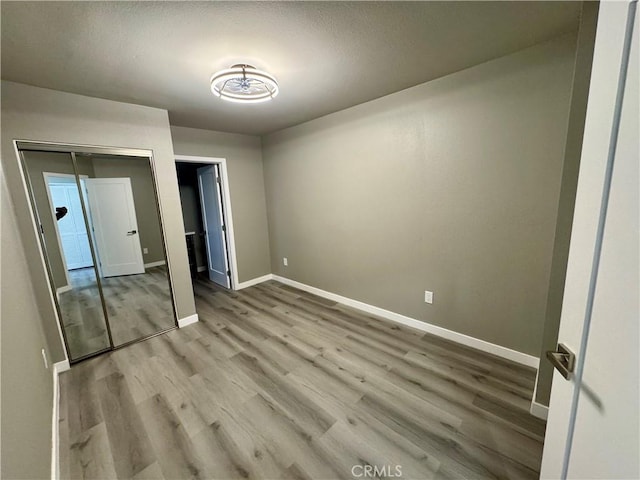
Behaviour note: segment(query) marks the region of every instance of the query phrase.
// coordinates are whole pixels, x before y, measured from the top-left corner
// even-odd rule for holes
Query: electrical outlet
[[[288,266],[288,260],[285,256],[283,259],[283,264],[284,266]]]
[[[429,291],[425,291],[425,295],[424,299],[425,303],[432,304],[433,302],[433,292]]]
[[[143,254],[148,254],[148,248],[143,248]]]
[[[48,369],[48,363],[45,350],[44,347],[41,351],[44,363],[45,368]]]

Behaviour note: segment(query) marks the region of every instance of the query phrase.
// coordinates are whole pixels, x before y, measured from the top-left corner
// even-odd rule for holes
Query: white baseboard
[[[52,369],[53,373],[53,395],[52,418],[52,431],[51,464],[51,480],[58,480],[60,475],[59,474],[59,388],[58,373],[54,364]]]
[[[541,419],[546,420],[547,420],[549,407],[546,406],[542,404],[532,401],[530,409],[530,413],[534,416]]]
[[[58,295],[72,290],[73,287],[69,285],[65,285],[61,287],[58,287],[56,290],[56,294]]]
[[[51,476],[52,480],[57,480],[60,478],[59,461],[59,374],[62,372],[70,369],[70,365],[68,360],[64,360],[53,364],[52,368],[53,382],[53,395],[52,418],[52,440],[51,463]]]
[[[158,261],[149,263],[145,263],[144,266],[145,270],[147,268],[151,268],[153,267],[166,265],[166,263],[163,259],[163,261]]]
[[[543,420],[547,420],[548,414],[548,407],[540,403],[536,402],[539,377],[540,373],[540,369],[538,368],[536,376],[530,409],[530,413],[534,416]]]
[[[197,268],[197,272],[202,272],[207,271],[207,266],[198,266]]]
[[[235,290],[239,290],[253,286],[266,281],[272,280],[275,276],[272,274],[268,274],[243,282],[237,284]]]
[[[69,360],[62,360],[64,361],[57,362],[53,364],[54,371],[58,374],[59,374],[66,371],[70,369],[70,364]]]
[[[179,319],[178,322],[178,327],[181,328],[185,327],[194,323],[198,322],[199,320],[198,314],[197,313],[187,317]]]
[[[522,365],[537,369],[539,365],[539,358],[498,345],[437,326],[371,305],[316,288],[278,275],[270,275],[272,279],[288,285],[363,311],[431,334],[478,350],[486,352]]]

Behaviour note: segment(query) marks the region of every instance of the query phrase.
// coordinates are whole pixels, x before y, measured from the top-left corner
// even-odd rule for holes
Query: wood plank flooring
[[[62,478],[209,479],[360,478],[365,466],[384,478],[429,479],[538,478],[545,424],[528,413],[535,376],[535,371],[374,317],[275,282],[268,282],[237,292],[223,290],[203,279],[195,282],[198,323],[81,363],[60,376],[60,457]]]
[[[165,265],[146,269],[144,274],[109,277],[101,279],[114,345],[118,346],[134,340],[148,336],[171,327],[175,324],[168,280]],[[93,267],[68,271],[72,289],[59,295],[59,302],[71,357],[76,359],[109,347],[109,343],[103,311]]]

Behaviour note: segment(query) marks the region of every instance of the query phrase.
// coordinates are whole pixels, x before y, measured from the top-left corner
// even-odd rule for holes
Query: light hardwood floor
[[[146,269],[145,274],[100,278],[107,308],[113,341],[115,346],[148,336],[171,327],[175,324],[167,274],[165,265]],[[110,347],[103,311],[93,267],[68,271],[72,289],[59,295],[59,302],[62,313],[63,323],[72,360]]]
[[[62,478],[220,478],[358,478],[365,465],[378,467],[378,473],[409,479],[436,478],[538,478],[545,424],[528,413],[535,371],[380,319],[272,281],[237,292],[226,291],[202,280],[195,283],[199,323],[124,348],[78,364],[60,377],[60,461]]]

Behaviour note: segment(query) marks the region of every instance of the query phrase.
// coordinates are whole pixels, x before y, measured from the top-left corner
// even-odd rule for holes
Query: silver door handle
[[[563,344],[558,344],[557,351],[547,351],[546,356],[553,366],[562,374],[565,379],[569,379],[574,370],[575,364],[575,354],[567,347]]]
[[[128,231],[127,234],[129,236],[133,235],[137,233],[137,230],[130,230],[132,231]]]

